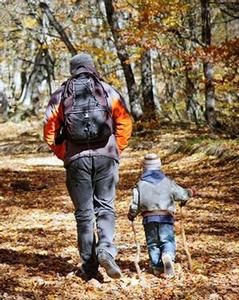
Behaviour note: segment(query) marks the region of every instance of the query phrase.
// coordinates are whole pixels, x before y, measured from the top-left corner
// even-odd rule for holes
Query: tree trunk
[[[69,39],[63,28],[59,22],[57,21],[55,17],[52,13],[48,5],[44,2],[40,2],[39,5],[39,6],[44,12],[47,16],[52,26],[53,26],[60,36],[62,40],[65,44],[69,51],[72,55],[76,55],[77,53],[77,51]]]
[[[211,63],[207,62],[208,63],[204,63],[203,70],[204,68],[204,75],[206,80],[205,85],[205,98],[206,102],[205,107],[205,117],[207,122],[210,127],[215,128],[217,121],[216,123],[215,110],[215,90],[213,82],[213,67]]]
[[[207,122],[210,127],[215,128],[217,123],[216,121],[215,112],[215,90],[213,80],[213,65],[211,62],[207,61],[203,64],[204,75],[205,79],[205,117]],[[211,46],[211,35],[210,12],[210,1],[208,0],[201,0],[201,7],[202,29],[202,39],[203,43],[207,46]]]
[[[141,78],[142,94],[144,106],[144,116],[146,116],[146,118],[155,117],[156,109],[154,101],[153,88],[152,78],[151,61],[151,55],[150,50],[145,52],[144,52],[141,58]]]
[[[6,94],[4,88],[1,92],[0,90],[0,122],[3,121],[3,122],[7,121],[8,113],[8,102]]]
[[[29,76],[24,79],[25,83],[23,87],[23,91],[19,102],[28,107],[32,107],[32,114],[38,115],[39,113],[40,105],[42,105],[40,88],[45,81],[48,85],[50,94],[52,92],[51,87],[51,79],[53,78],[54,74],[53,75],[54,64],[47,49],[45,49],[40,46],[35,56],[34,65],[32,70]]]
[[[199,125],[200,116],[201,112],[201,108],[200,105],[196,99],[197,90],[196,89],[195,84],[191,77],[191,74],[194,72],[190,69],[186,69],[185,74],[186,82],[185,86],[186,94],[186,108],[189,120],[190,120],[194,122],[198,125]]]
[[[118,21],[117,16],[114,9],[113,2],[112,0],[104,0],[107,18],[109,24],[111,29],[112,34],[114,39],[118,57],[121,63],[125,78],[129,97],[129,101],[131,109],[132,114],[135,119],[139,119],[142,115],[143,114],[139,100],[139,97],[134,76],[131,66],[131,65],[126,63],[129,58],[129,56],[126,50],[124,45],[121,43],[119,33]]]
[[[198,126],[200,121],[203,117],[203,112],[202,108],[200,104],[197,100],[198,80],[197,76],[198,72],[195,69],[195,62],[185,63],[186,67],[185,74],[185,89],[186,109],[189,120],[195,122]],[[197,26],[195,17],[194,12],[195,14],[195,9],[192,5],[188,12],[188,25],[190,36],[191,43],[189,43],[184,39],[182,39],[182,44],[185,51],[190,51],[192,54],[195,50],[195,44],[196,43],[192,42],[197,40]],[[187,0],[187,4],[190,5],[191,0]]]

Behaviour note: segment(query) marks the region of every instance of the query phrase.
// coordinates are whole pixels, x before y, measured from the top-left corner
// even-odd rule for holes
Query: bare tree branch
[[[69,39],[63,28],[59,22],[58,22],[53,14],[50,9],[48,5],[44,2],[40,2],[39,6],[47,16],[51,25],[53,26],[60,36],[68,49],[72,55],[78,54],[77,53],[77,51]]]

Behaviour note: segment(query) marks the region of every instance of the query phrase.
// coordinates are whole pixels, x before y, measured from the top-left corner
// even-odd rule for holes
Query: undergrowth
[[[234,140],[230,140],[220,139],[221,138],[216,139],[204,138],[202,135],[201,137],[189,138],[179,142],[173,145],[170,151],[172,153],[182,153],[191,155],[195,153],[203,153],[209,156],[214,156],[218,158],[230,158],[239,162],[239,139]]]

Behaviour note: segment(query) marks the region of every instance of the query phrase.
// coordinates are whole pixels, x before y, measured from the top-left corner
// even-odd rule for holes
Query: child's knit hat
[[[146,154],[144,158],[143,164],[143,168],[145,171],[148,170],[160,170],[161,166],[161,161],[158,155],[154,153],[148,153],[150,154]]]

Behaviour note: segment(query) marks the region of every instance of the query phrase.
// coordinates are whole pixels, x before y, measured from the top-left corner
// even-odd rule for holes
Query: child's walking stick
[[[188,262],[188,267],[190,271],[192,268],[192,262],[191,255],[190,253],[187,245],[185,232],[184,225],[184,219],[183,208],[184,207],[180,206],[180,210],[181,226],[181,231],[183,243],[183,246],[185,250],[187,256]]]
[[[134,241],[137,248],[137,252],[134,260],[134,264],[138,275],[139,279],[141,279],[141,271],[139,266],[140,252],[140,245],[138,241],[137,240],[136,235],[136,231],[134,225],[134,221],[131,222],[131,223],[134,235]]]
[[[141,282],[141,286],[143,287],[147,287],[147,284],[143,276],[142,276],[139,264],[140,260],[140,245],[138,241],[137,242],[136,232],[133,220],[131,223],[133,232],[134,234],[134,241],[135,243],[137,248],[137,252],[135,257],[134,262],[136,269],[139,280]]]
[[[138,241],[137,240],[136,236],[136,232],[133,220],[131,223],[133,232],[134,234],[134,241],[136,245],[137,249],[137,252],[135,257],[134,262],[136,268],[137,274],[139,279],[141,279],[141,271],[139,266],[140,256],[140,245]]]

